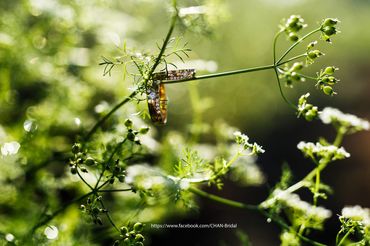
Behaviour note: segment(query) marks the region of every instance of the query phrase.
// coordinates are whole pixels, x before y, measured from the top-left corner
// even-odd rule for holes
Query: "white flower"
[[[11,141],[13,142],[4,143],[2,147],[1,148],[1,152],[3,156],[13,155],[17,154],[18,151],[20,147],[20,145],[18,142],[14,141]]]
[[[58,237],[58,232],[59,234],[58,228],[55,226],[49,226],[45,228],[44,233],[46,237],[50,240],[54,240],[55,239]]]
[[[302,141],[298,143],[297,148],[302,151],[305,155],[310,156],[315,156],[319,158],[320,159],[326,158],[330,158],[331,161],[338,160],[350,157],[350,154],[342,147],[339,148],[333,145],[325,146],[324,146],[319,143],[313,144],[315,143]]]
[[[205,14],[207,11],[207,7],[205,6],[190,6],[192,7],[181,8],[179,11],[179,16],[182,17],[186,16],[187,15],[196,15]]]
[[[303,213],[309,218],[315,218],[316,220],[323,221],[331,217],[332,213],[331,211],[325,208],[321,207],[314,206],[307,202],[300,199],[300,197],[296,194],[291,193],[285,190],[276,189],[273,193],[271,198],[266,201],[262,203],[262,206],[266,208],[271,207],[277,202],[281,203],[288,207],[292,208],[297,211],[299,211]]]
[[[370,209],[368,208],[362,208],[361,206],[357,205],[353,206],[347,206],[342,209],[342,215],[343,217],[358,221],[361,221],[366,227],[370,226]]]
[[[370,129],[370,125],[368,121],[361,119],[354,115],[348,114],[346,114],[337,109],[329,107],[327,107],[323,109],[323,110],[320,114],[320,118],[323,123],[326,124],[338,124],[342,125],[346,127],[351,127],[353,131],[368,130]]]

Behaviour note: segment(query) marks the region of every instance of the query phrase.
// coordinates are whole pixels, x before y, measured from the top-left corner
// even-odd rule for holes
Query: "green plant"
[[[309,121],[319,119],[325,124],[332,124],[337,132],[336,138],[332,141],[321,138],[318,143],[300,142],[297,147],[314,165],[313,170],[295,184],[291,184],[289,168],[284,168],[280,183],[275,186],[268,198],[257,205],[249,205],[207,193],[200,188],[206,185],[223,189],[223,179],[230,178],[248,185],[262,183],[264,178],[255,163],[255,157],[265,151],[259,144],[249,141],[248,136],[222,122],[218,122],[211,126],[203,122],[201,116],[206,108],[198,105],[204,105],[196,90],[190,88],[195,115],[189,133],[191,137],[187,140],[173,133],[164,138],[161,152],[147,141],[153,141],[150,129],[137,115],[126,117],[130,114],[129,102],[145,102],[148,89],[153,86],[153,77],[157,71],[166,71],[176,64],[171,63],[172,56],[183,61],[190,51],[180,38],[172,38],[173,31],[178,21],[188,29],[201,33],[210,33],[207,24],[208,19],[200,5],[192,12],[181,10],[173,0],[170,27],[157,53],[138,53],[128,49],[125,45],[120,56],[112,58],[103,57],[104,75],[109,75],[115,66],[123,65],[125,75],[129,74],[134,80],[134,90],[100,118],[92,128],[80,135],[72,146],[72,153],[68,154],[70,173],[84,183],[83,194],[51,213],[46,210],[18,243],[27,243],[30,237],[60,214],[66,212],[70,205],[80,203],[82,213],[93,223],[100,226],[110,224],[114,231],[114,245],[143,245],[145,240],[141,233],[145,230],[145,222],[150,222],[150,218],[142,222],[137,215],[116,219],[113,211],[105,203],[113,194],[132,193],[136,197],[130,202],[137,202],[138,215],[146,209],[156,209],[164,205],[169,206],[169,213],[180,213],[195,206],[194,194],[229,206],[259,212],[269,220],[278,224],[282,229],[281,237],[282,245],[299,245],[304,242],[314,245],[324,245],[308,238],[310,230],[322,230],[326,219],[332,215],[331,211],[319,206],[320,199],[326,199],[331,189],[321,181],[321,172],[333,161],[348,158],[349,154],[341,145],[344,136],[359,131],[369,129],[369,123],[352,115],[345,114],[333,108],[325,108],[321,111],[307,101],[309,94],[300,96],[297,107],[285,96],[281,83],[285,82],[287,86],[292,87],[305,80],[315,81],[315,86],[325,94],[331,96],[335,95],[333,87],[339,80],[332,75],[338,68],[331,66],[321,69],[314,77],[303,73],[305,68],[312,65],[323,53],[315,48],[317,41],[313,41],[308,44],[304,53],[290,57],[291,51],[316,34],[320,34],[321,40],[328,43],[337,32],[338,20],[331,18],[323,20],[317,28],[300,37],[300,32],[307,26],[300,16],[294,15],[281,23],[280,28],[273,41],[273,64],[232,71],[203,75],[177,80],[161,81],[166,85],[253,72],[264,70],[273,70],[282,97],[298,114]],[[343,245],[355,231],[359,231],[359,240],[365,245],[369,242],[368,210],[361,210],[360,216],[350,214],[345,208],[340,219],[342,226],[337,239],[337,245]],[[215,135],[216,145],[207,147],[212,156],[204,157],[205,153],[196,150],[199,144],[199,136],[207,134],[207,130]],[[278,57],[277,52],[277,42],[283,33],[287,35],[288,40],[294,43]],[[2,146],[2,154],[6,156],[18,152],[19,144],[10,142]],[[295,192],[301,189],[308,189],[312,195],[312,203],[302,200]],[[127,106],[124,119],[113,114],[124,106]],[[180,148],[174,148],[172,141],[175,137]],[[153,161],[156,167],[140,163]],[[249,180],[247,175],[252,172],[256,172]],[[132,223],[130,217],[140,222]],[[32,133],[32,120],[29,129]],[[44,163],[52,161],[52,157]],[[39,240],[35,237],[35,244]]]

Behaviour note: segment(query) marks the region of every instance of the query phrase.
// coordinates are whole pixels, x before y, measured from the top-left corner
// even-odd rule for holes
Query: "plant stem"
[[[306,57],[307,55],[305,52],[304,54],[298,55],[287,60],[279,63],[278,62],[278,66],[280,66],[287,63],[291,62],[291,61],[299,59],[303,57]]]
[[[314,206],[317,206],[318,195],[319,191],[320,179],[320,171],[317,167],[316,172],[316,180],[315,184],[314,197],[313,202]]]
[[[333,145],[336,145],[334,146],[339,147],[343,140],[344,134],[345,136],[346,128],[342,127],[340,127],[337,132],[336,138],[335,139],[333,143]]]
[[[277,63],[280,63],[286,56],[286,55],[300,43],[310,36],[317,32],[321,30],[321,27],[318,28],[308,33],[297,41],[287,49],[285,53],[277,60]]]
[[[98,184],[99,186],[100,181],[104,174],[106,170],[113,158],[115,154],[124,143],[126,142],[127,138],[124,139],[124,140],[117,144],[117,145],[111,154],[108,160],[104,166],[103,165],[103,169],[99,176],[99,177],[95,185],[94,190],[97,190]]]
[[[119,192],[132,191],[132,188],[128,188],[126,189],[110,189],[102,190],[98,190],[98,192],[109,192],[107,193],[112,192]]]
[[[195,187],[192,186],[187,189],[191,192],[198,195],[225,205],[231,206],[232,207],[245,209],[252,210],[256,210],[260,209],[257,207],[259,206],[246,204],[228,199],[215,195],[208,193],[199,189]]]
[[[252,72],[266,70],[274,68],[274,65],[268,65],[264,66],[261,66],[243,69],[237,70],[228,71],[224,72],[208,74],[204,75],[197,76],[193,78],[179,80],[173,81],[164,81],[161,83],[168,84],[172,84],[185,82],[197,80],[207,79],[212,78],[221,77],[239,74]]]
[[[81,180],[92,190],[93,190],[93,187],[83,178],[77,168],[76,170],[78,175]]]
[[[342,243],[344,243],[347,237],[351,234],[354,229],[354,227],[353,227],[349,230],[348,231],[344,236],[343,236],[341,240],[337,245],[338,246],[342,245]]]
[[[102,207],[105,211],[105,213],[107,217],[107,218],[113,227],[120,233],[120,230],[119,229],[114,222],[111,216],[110,215],[109,211],[107,210],[102,200],[100,200],[100,203]]]
[[[125,98],[108,112],[107,114],[98,121],[86,135],[84,139],[86,141],[88,141],[93,134],[97,131],[99,127],[101,127],[108,118],[116,111],[125,104],[132,100],[137,94],[138,92],[139,91],[135,90],[129,96]]]
[[[283,92],[280,80],[278,73],[278,71],[277,67],[274,67],[274,70],[277,81],[278,86],[280,93],[280,94],[285,102],[291,107],[295,110],[297,110],[297,107],[291,102],[286,98]]]
[[[282,227],[287,230],[289,230],[289,226],[282,221],[276,218],[272,218],[267,212],[255,205],[251,205],[224,198],[219,196],[208,193],[197,188],[191,186],[188,190],[193,193],[200,196],[211,200],[225,205],[237,208],[259,211],[261,214],[270,219]],[[297,236],[304,241],[312,245],[317,246],[327,246],[325,245],[317,242],[303,236],[296,233]]]
[[[76,202],[80,201],[94,193],[91,191],[87,193],[77,198],[76,198],[65,204],[60,208],[54,212],[50,215],[45,215],[44,219],[40,221],[35,225],[32,227],[30,231],[27,235],[27,240],[28,238],[29,240],[28,235],[32,235],[38,228],[46,224],[59,214],[65,210],[71,205]]]

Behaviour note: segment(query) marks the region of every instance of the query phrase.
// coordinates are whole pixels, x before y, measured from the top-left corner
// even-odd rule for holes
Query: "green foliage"
[[[303,241],[315,245],[322,245],[308,238],[310,230],[323,230],[325,221],[332,215],[331,211],[318,205],[319,199],[326,199],[332,190],[321,181],[320,174],[330,163],[351,156],[340,144],[345,135],[370,128],[367,121],[331,108],[320,110],[307,102],[308,93],[300,97],[297,108],[287,99],[281,87],[281,79],[290,87],[307,79],[316,81],[316,86],[327,95],[336,95],[332,88],[339,80],[332,75],[338,68],[330,66],[320,70],[315,77],[303,74],[304,69],[311,65],[324,53],[314,48],[317,42],[311,42],[304,53],[290,57],[292,51],[304,41],[318,33],[328,43],[337,32],[337,19],[324,19],[317,28],[304,35],[298,34],[307,26],[301,16],[294,15],[283,21],[273,43],[273,64],[265,66],[205,75],[172,81],[161,78],[160,84],[179,83],[271,69],[275,71],[281,95],[286,102],[298,110],[298,115],[309,121],[319,118],[325,124],[333,124],[338,136],[332,142],[322,138],[319,143],[301,142],[296,147],[315,164],[313,170],[301,180],[292,185],[293,173],[284,165],[280,183],[276,184],[269,197],[257,205],[249,205],[219,197],[199,190],[205,185],[223,188],[226,179],[243,186],[264,184],[266,178],[257,165],[257,155],[265,153],[263,148],[237,129],[222,121],[211,124],[204,122],[202,116],[211,105],[211,100],[200,98],[195,87],[188,87],[194,118],[187,129],[167,133],[161,138],[156,135],[156,128],[145,120],[148,89],[153,88],[156,72],[167,72],[190,57],[188,43],[181,38],[172,37],[177,23],[185,29],[200,34],[211,34],[227,15],[221,1],[204,1],[200,6],[184,6],[172,0],[169,31],[155,51],[127,47],[128,40],[119,45],[113,52],[102,39],[105,34],[100,29],[110,24],[102,21],[110,16],[103,11],[90,13],[95,8],[103,8],[105,1],[86,1],[73,1],[67,5],[62,1],[24,1],[0,4],[0,24],[3,28],[0,34],[1,115],[0,138],[1,147],[0,208],[9,212],[1,215],[0,236],[5,243],[19,245],[51,245],[57,238],[60,245],[82,244],[144,245],[150,232],[146,227],[146,223],[166,221],[173,216],[181,217],[197,206],[193,195],[198,195],[229,206],[257,211],[282,227],[281,239],[282,245],[300,245]],[[340,219],[342,226],[337,238],[338,246],[353,240],[366,246],[369,242],[369,210],[356,207],[343,209]],[[276,43],[283,32],[293,44],[278,57]],[[113,74],[116,67],[123,67],[123,77],[132,91],[117,91],[121,86]],[[103,76],[108,75],[103,85],[93,67],[95,57],[102,57]],[[312,193],[312,202],[302,200],[296,192],[305,187]],[[246,246],[250,240],[242,231],[236,234]],[[130,2],[127,9],[135,11],[135,2]],[[85,18],[95,18],[99,14],[103,15],[95,22]],[[102,240],[95,235],[96,230],[103,233]]]

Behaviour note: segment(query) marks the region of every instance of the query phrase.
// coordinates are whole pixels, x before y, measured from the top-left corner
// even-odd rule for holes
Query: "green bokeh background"
[[[14,160],[4,158],[0,159],[0,231],[4,233],[11,232],[20,235],[27,230],[25,220],[36,220],[46,202],[56,206],[73,195],[73,187],[77,184],[59,183],[65,169],[62,162],[64,155],[70,148],[77,134],[91,127],[100,115],[94,112],[94,107],[105,100],[109,108],[128,94],[128,87],[133,86],[130,78],[123,79],[122,67],[115,68],[110,76],[103,76],[103,68],[98,65],[102,56],[114,56],[119,53],[118,46],[126,39],[127,47],[134,47],[138,50],[156,50],[155,42],[160,43],[168,28],[169,20],[169,2],[144,0],[134,1],[94,0],[54,1],[42,0],[0,1],[0,144],[14,140],[28,143],[20,148],[28,159]],[[323,0],[249,0],[223,1],[221,12],[227,15],[214,25],[212,35],[204,36],[179,28],[175,33],[187,41],[192,50],[189,60],[198,59],[217,62],[218,71],[223,71],[272,64],[272,41],[281,19],[299,13],[309,26],[307,30],[316,27],[325,17],[335,17],[341,21],[339,28],[341,32],[333,38],[333,44],[320,44],[319,48],[327,54],[309,69],[313,73],[328,65],[339,67],[338,76],[341,80],[336,86],[337,96],[329,97],[314,88],[314,84],[308,81],[283,90],[293,102],[303,93],[310,91],[313,103],[321,107],[332,106],[370,120],[370,2],[365,0]],[[200,98],[209,98],[213,104],[202,115],[204,122],[210,123],[221,119],[239,128],[267,149],[259,162],[268,179],[266,187],[243,189],[232,184],[227,184],[221,195],[252,203],[260,202],[268,193],[268,188],[279,179],[281,163],[287,161],[299,179],[311,169],[310,163],[302,158],[295,147],[300,140],[315,141],[320,135],[332,139],[334,134],[328,126],[323,126],[318,122],[308,124],[301,119],[296,119],[295,113],[280,97],[273,70],[187,83],[168,85],[169,110],[168,124],[158,128],[158,138],[171,130],[185,131],[192,120],[191,102],[189,96],[190,85],[196,85]],[[370,135],[368,131],[347,137],[343,145],[353,155],[350,159],[336,163],[323,176],[324,182],[332,186],[336,193],[323,203],[337,214],[344,205],[357,204],[370,208],[370,165]],[[278,228],[265,222],[263,218],[224,207],[201,200],[199,213],[194,213],[182,220],[193,222],[227,222],[238,223],[240,229],[248,234],[254,245],[278,245]],[[231,241],[230,245],[238,245],[234,232],[223,230],[217,234],[213,231],[199,232],[185,231],[154,233],[152,240],[153,245],[170,245],[175,240],[192,245],[214,245],[221,241]],[[61,237],[71,237],[70,245],[82,245],[91,240],[84,236],[89,227],[73,233],[74,223],[82,217],[76,210],[71,210],[61,220],[67,220],[70,227]],[[327,233],[317,233],[318,238],[331,244],[339,225],[334,217],[328,224]],[[36,141],[28,141],[23,128],[25,120],[35,120],[38,130]],[[42,168],[27,177],[22,176],[29,167],[39,166],[52,157],[56,160],[52,169]],[[283,52],[290,43],[283,38],[279,42],[278,51]],[[179,6],[190,6],[204,3],[199,1],[179,1]],[[104,245],[104,232],[93,241],[98,245]],[[59,193],[51,194],[46,190],[60,187]],[[75,118],[81,119],[81,125],[75,124]]]

